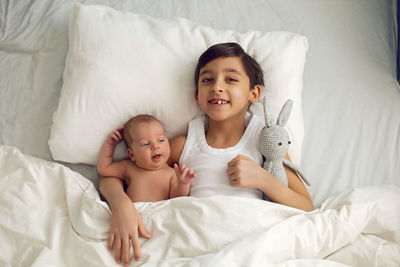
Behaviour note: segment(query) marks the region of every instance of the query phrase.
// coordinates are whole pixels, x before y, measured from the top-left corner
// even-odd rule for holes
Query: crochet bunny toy
[[[260,135],[260,151],[263,155],[265,159],[263,168],[270,172],[275,177],[280,181],[287,186],[288,184],[288,180],[284,166],[285,165],[292,169],[306,184],[310,186],[309,182],[297,166],[291,162],[284,158],[288,151],[290,142],[288,133],[284,127],[289,119],[293,102],[291,99],[287,100],[278,116],[276,123],[269,106],[267,98],[264,98],[264,104],[265,126]]]

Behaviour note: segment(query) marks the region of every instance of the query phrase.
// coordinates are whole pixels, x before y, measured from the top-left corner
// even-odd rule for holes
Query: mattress
[[[231,30],[241,33],[252,31],[268,32],[284,31],[307,37],[308,43],[301,98],[304,128],[300,167],[312,185],[308,188],[316,210],[308,212],[266,201],[224,196],[215,196],[207,198],[184,197],[158,202],[134,203],[152,237],[149,241],[140,237],[141,261],[132,260],[131,266],[383,266],[400,266],[400,250],[400,89],[397,79],[397,2],[390,0],[308,0],[203,1],[197,0],[108,0],[68,1],[62,0],[26,1],[0,0],[0,241],[0,266],[120,266],[106,249],[111,215],[110,207],[101,200],[97,188],[99,178],[95,165],[75,164],[54,160],[49,147],[53,115],[59,104],[68,50],[70,16],[76,1],[88,5],[101,5],[162,19],[182,18],[218,30]]]
[[[304,74],[303,107],[305,132],[302,154],[301,167],[314,185],[308,188],[316,206],[328,197],[354,187],[384,184],[400,184],[400,126],[400,99],[399,88],[396,78],[396,39],[393,2],[388,0],[374,1],[254,1],[237,1],[233,3],[225,1],[142,1],[80,1],[86,4],[105,4],[119,10],[125,10],[160,18],[183,17],[200,24],[223,30],[231,29],[240,32],[255,30],[267,32],[280,30],[292,32],[307,36],[309,44]],[[56,109],[63,81],[62,77],[68,45],[68,20],[74,1],[1,1],[0,51],[0,144],[15,146],[25,153],[48,160],[52,159],[48,144],[53,113]],[[93,165],[61,163],[82,174],[97,185],[98,176]]]

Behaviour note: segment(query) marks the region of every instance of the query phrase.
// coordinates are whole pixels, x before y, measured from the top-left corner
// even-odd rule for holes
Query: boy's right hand
[[[114,146],[118,144],[123,140],[123,136],[122,134],[124,127],[120,127],[116,129],[109,134],[106,141],[107,143]]]

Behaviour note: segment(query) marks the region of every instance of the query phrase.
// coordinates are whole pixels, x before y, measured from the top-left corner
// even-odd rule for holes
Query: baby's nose
[[[152,148],[154,150],[159,149],[159,144],[157,143],[153,143]]]

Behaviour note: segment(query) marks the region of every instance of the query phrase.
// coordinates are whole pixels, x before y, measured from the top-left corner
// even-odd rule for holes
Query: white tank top
[[[245,132],[238,143],[232,147],[222,149],[212,148],[206,143],[205,132],[208,127],[208,118],[205,116],[198,117],[190,122],[186,141],[179,162],[181,165],[183,163],[193,170],[197,175],[191,182],[191,186],[190,195],[196,197],[207,197],[217,195],[226,195],[262,199],[262,191],[256,189],[235,187],[231,186],[229,177],[226,171],[228,162],[238,155],[244,155],[252,159],[261,166],[263,161],[262,154],[258,151],[259,137],[261,131],[264,125],[262,121],[255,115],[247,113],[245,121],[247,125]]]

